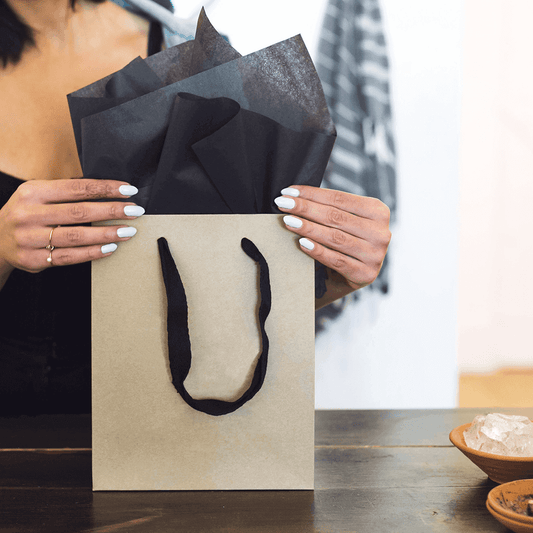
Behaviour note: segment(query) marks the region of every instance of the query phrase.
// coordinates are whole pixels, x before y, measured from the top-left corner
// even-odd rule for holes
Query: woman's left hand
[[[308,186],[295,185],[282,190],[283,196],[276,198],[275,202],[279,209],[288,214],[283,219],[288,229],[301,236],[300,243],[301,249],[311,257],[340,274],[342,280],[347,286],[347,293],[370,284],[375,280],[379,273],[384,260],[391,237],[389,228],[390,210],[385,204],[376,198],[360,196],[344,192]]]

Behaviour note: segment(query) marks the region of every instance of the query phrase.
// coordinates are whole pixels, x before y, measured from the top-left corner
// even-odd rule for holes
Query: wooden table
[[[503,412],[533,416],[533,409],[453,409],[455,410],[321,411],[316,412],[316,472],[315,491],[205,492],[116,492],[92,493],[91,484],[90,418],[86,416],[65,416],[7,419],[0,419],[0,532],[76,533],[81,532],[105,533],[118,532],[146,533],[173,532],[335,533],[339,532],[376,533],[504,532],[508,531],[491,517],[485,507],[486,495],[495,484],[448,442],[450,429],[473,419],[480,412]]]

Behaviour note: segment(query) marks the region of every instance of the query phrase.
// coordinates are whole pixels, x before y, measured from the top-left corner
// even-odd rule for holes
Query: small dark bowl
[[[487,508],[492,515],[501,523],[516,533],[533,533],[533,516],[529,516],[527,512],[527,501],[533,499],[533,479],[523,479],[503,484],[494,488],[489,492],[486,503]]]

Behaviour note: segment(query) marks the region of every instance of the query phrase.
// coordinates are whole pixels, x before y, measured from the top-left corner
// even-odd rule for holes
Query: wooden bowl
[[[487,504],[487,508],[496,519],[507,528],[515,533],[533,533],[533,525],[531,525],[513,520],[497,513]]]
[[[486,502],[487,508],[492,515],[501,523],[516,533],[533,533],[533,516],[529,516],[526,512],[527,508],[527,501],[533,498],[533,479],[524,479],[503,484],[494,488],[490,491]]]
[[[529,478],[533,478],[533,457],[511,457],[487,453],[470,448],[466,445],[463,434],[465,430],[471,426],[471,423],[467,423],[453,429],[449,436],[451,442],[467,457],[484,472],[486,473],[491,480],[499,484],[521,479]]]

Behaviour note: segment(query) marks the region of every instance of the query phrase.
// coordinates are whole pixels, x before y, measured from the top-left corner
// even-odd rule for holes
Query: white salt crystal
[[[527,417],[514,415],[508,415],[496,413],[485,415],[480,415],[476,416],[470,428],[464,432],[464,436],[466,445],[471,448],[488,453],[508,456],[527,457],[533,457],[533,424]]]

